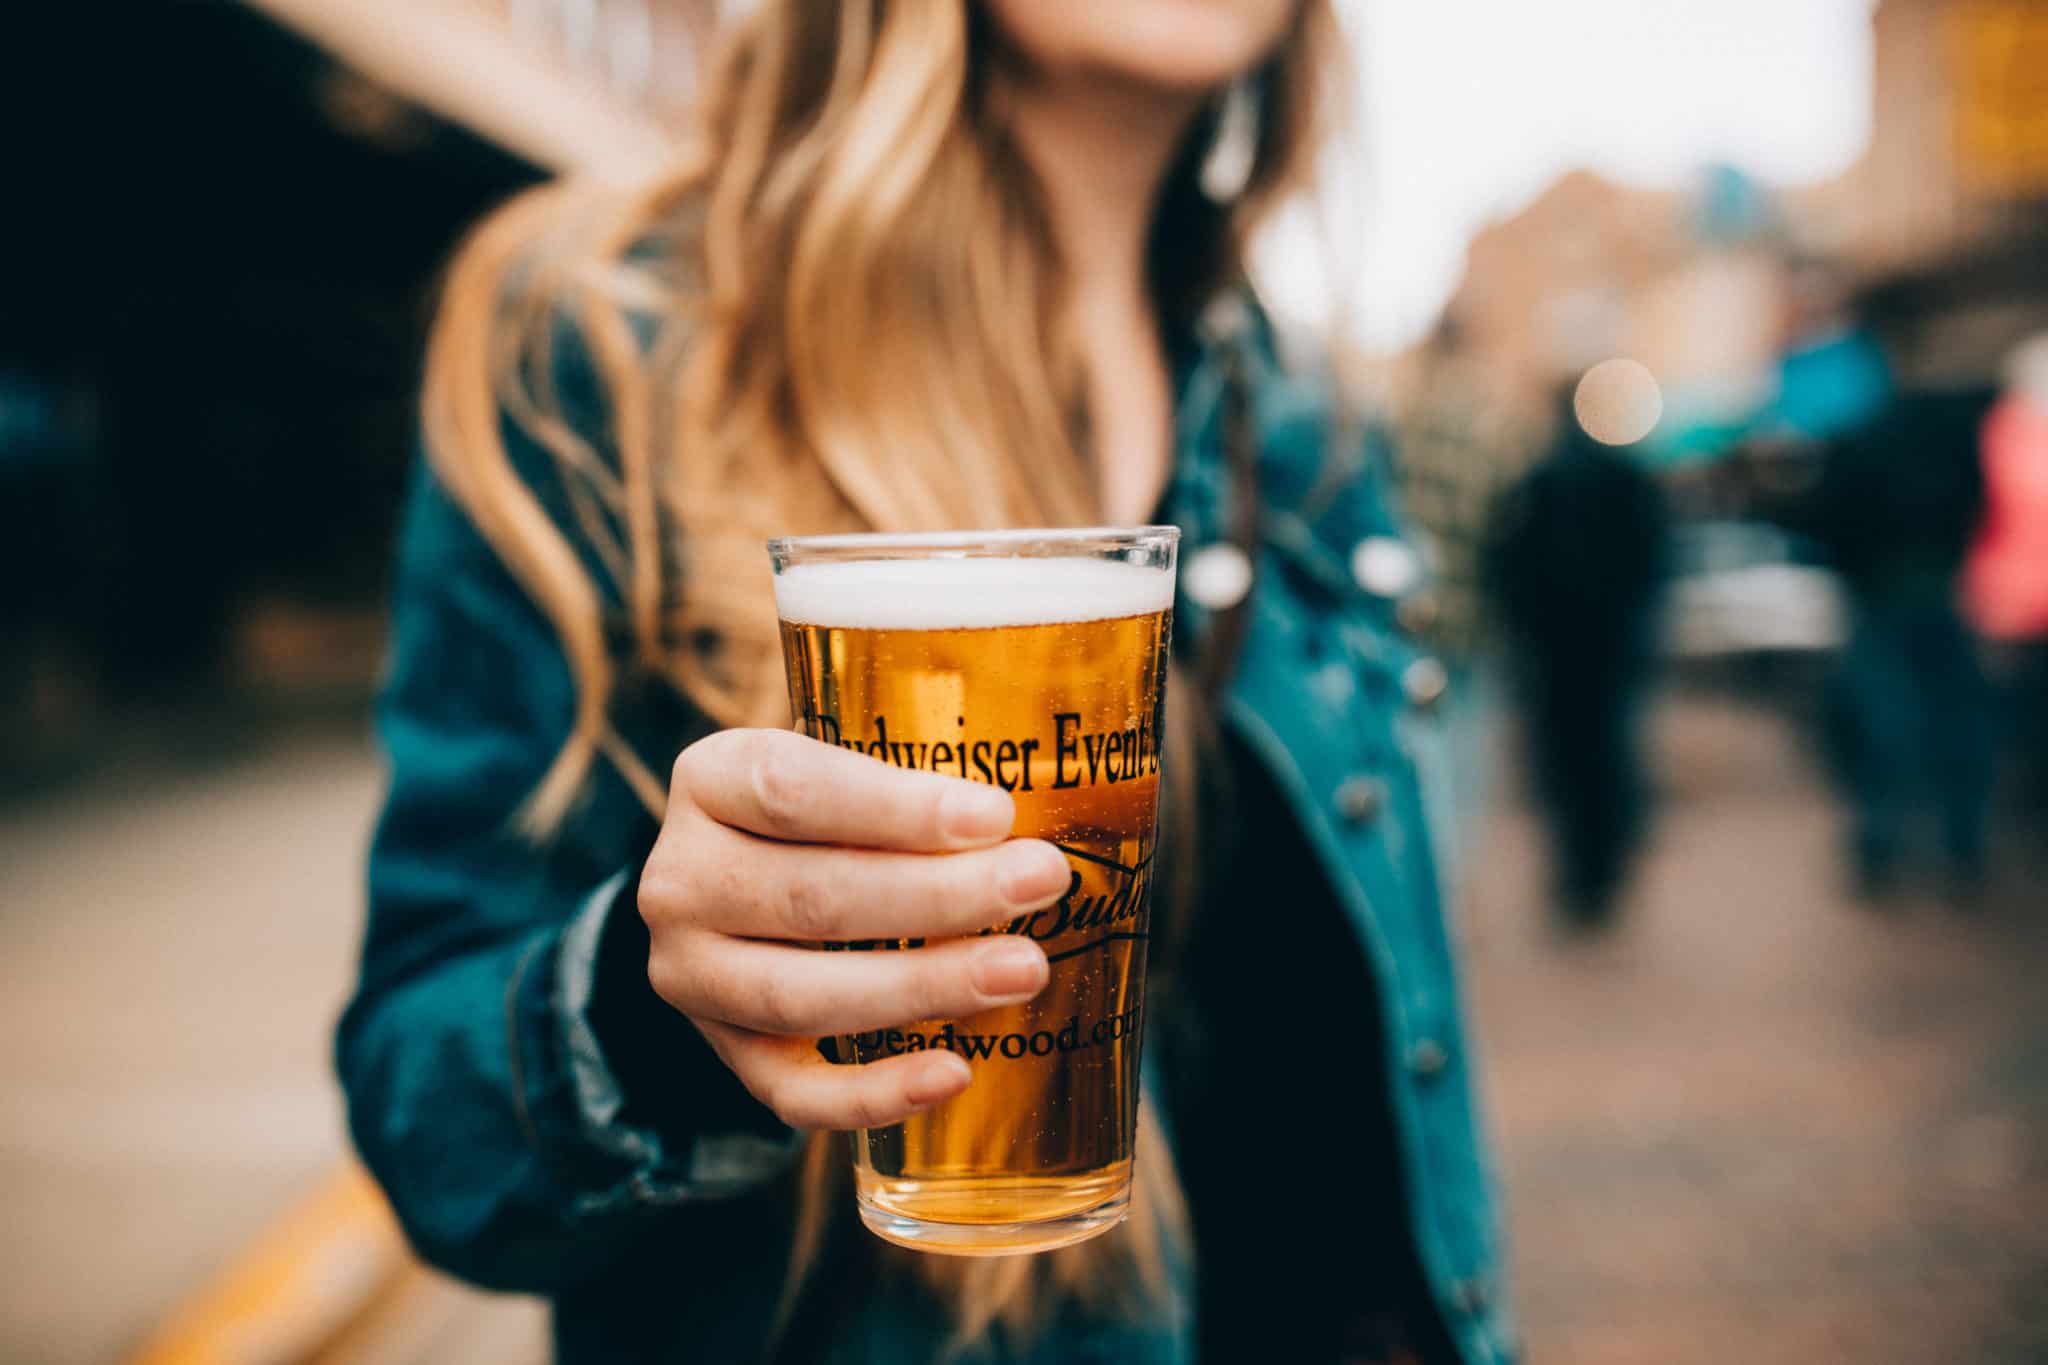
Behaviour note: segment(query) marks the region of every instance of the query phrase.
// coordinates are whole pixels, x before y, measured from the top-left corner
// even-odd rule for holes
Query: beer
[[[805,734],[894,764],[1002,786],[1017,804],[1016,835],[1049,839],[1068,855],[1070,887],[1057,904],[984,929],[1031,937],[1051,962],[1050,984],[1035,1000],[965,1018],[933,1021],[837,1040],[840,1060],[860,1062],[942,1046],[967,1059],[976,1076],[968,1091],[899,1125],[853,1134],[856,1192],[864,1221],[886,1239],[925,1249],[972,1255],[1038,1250],[1082,1240],[1122,1221],[1128,1200],[1137,1113],[1140,1048],[1176,532],[1163,528],[1144,532],[1020,533],[1000,537],[871,542],[902,547],[888,557],[804,558],[806,544],[862,555],[868,537],[779,543],[776,587],[793,714]],[[890,951],[922,944],[896,941],[823,945],[834,951]]]

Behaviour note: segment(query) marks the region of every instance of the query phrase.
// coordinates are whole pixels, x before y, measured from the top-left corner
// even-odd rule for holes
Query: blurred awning
[[[1882,350],[1866,331],[1847,328],[1810,339],[1786,352],[1741,387],[1676,384],[1666,388],[1666,418],[1645,444],[1644,454],[1662,465],[1681,465],[1719,458],[1753,437],[1823,442],[1852,433],[1878,417],[1892,393],[1892,379]]]
[[[454,0],[247,0],[250,5],[311,39],[344,63],[385,88],[471,130],[511,152],[550,170],[625,179],[635,177],[672,156],[673,142],[655,115],[608,84],[598,72],[524,38],[509,12],[493,5]]]

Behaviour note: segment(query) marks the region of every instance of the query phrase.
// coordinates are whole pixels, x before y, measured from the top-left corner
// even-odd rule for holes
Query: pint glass
[[[984,934],[1023,934],[1043,946],[1052,968],[1048,987],[1027,1003],[836,1040],[839,1061],[859,1063],[916,1050],[947,1048],[970,1062],[975,1079],[967,1091],[898,1125],[853,1133],[856,1194],[863,1221],[884,1239],[925,1250],[977,1256],[1041,1250],[1085,1240],[1124,1219],[1132,1174],[1165,687],[1178,530],[1168,527],[916,536],[838,536],[770,542],[792,711],[804,734],[889,763],[1001,786],[1015,798],[1015,835],[1049,839],[1068,855],[1069,888],[1056,905],[986,927]],[[822,944],[834,951],[895,951],[923,946],[911,940]]]

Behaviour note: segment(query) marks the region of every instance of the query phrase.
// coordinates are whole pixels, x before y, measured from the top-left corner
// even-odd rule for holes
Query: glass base
[[[1042,1252],[1086,1241],[1122,1223],[1130,1211],[1128,1163],[1117,1175],[1083,1182],[1064,1181],[1059,1212],[1036,1210],[1047,1191],[1018,1186],[1017,1182],[890,1180],[858,1191],[859,1212],[866,1227],[885,1240],[920,1251],[961,1256],[993,1256]]]

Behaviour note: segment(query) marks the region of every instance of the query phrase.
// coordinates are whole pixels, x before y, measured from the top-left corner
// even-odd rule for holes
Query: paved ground
[[[1845,901],[1833,861],[1835,821],[1779,727],[1751,713],[1696,703],[1668,718],[1662,743],[1674,789],[1628,917],[1606,940],[1563,943],[1542,913],[1535,832],[1519,812],[1497,820],[1474,891],[1472,976],[1513,1212],[1519,1299],[1532,1361],[1592,1365],[1855,1362],[1859,1365],[2011,1365],[2048,1360],[2048,874],[2010,849],[1998,891],[1980,910],[1958,913],[1926,895],[1879,913]]]
[[[339,1105],[327,1058],[328,1032],[346,993],[360,922],[360,854],[376,799],[377,769],[363,741],[353,731],[202,766],[158,760],[105,772],[85,789],[0,815],[0,1202],[7,1219],[0,1245],[0,1359],[12,1365],[110,1361],[136,1344],[172,1304],[210,1277],[276,1215],[321,1181],[343,1152]],[[471,1356],[497,1365],[517,1357]]]
[[[1752,714],[1693,703],[1667,725],[1668,768],[1682,775],[1630,917],[1607,940],[1562,943],[1545,921],[1533,830],[1512,812],[1488,834],[1468,916],[1474,988],[1513,1207],[1521,1314],[1535,1365],[1691,1365],[1695,1362],[2016,1365],[2048,1358],[2048,876],[2015,871],[1994,903],[1965,916],[1919,900],[1877,916],[1837,895],[1830,813],[1777,728]],[[310,738],[201,771],[116,773],[71,796],[0,813],[0,1189],[0,1359],[28,1364],[112,1359],[336,1159],[342,1149],[325,1050],[357,935],[360,848],[375,797],[376,767],[356,737]],[[441,1293],[416,1359],[451,1365],[531,1359],[539,1327],[531,1307]]]

